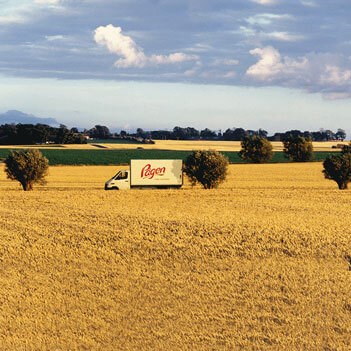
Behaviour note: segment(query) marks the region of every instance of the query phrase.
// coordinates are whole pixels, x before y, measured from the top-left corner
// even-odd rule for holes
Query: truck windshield
[[[117,174],[115,178],[116,180],[120,180],[127,179],[128,177],[128,172],[126,171],[121,171],[118,173]]]

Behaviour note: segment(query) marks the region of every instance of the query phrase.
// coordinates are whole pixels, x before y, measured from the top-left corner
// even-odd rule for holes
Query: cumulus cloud
[[[303,58],[298,60],[294,60],[288,57],[282,58],[278,50],[270,46],[263,48],[257,48],[250,51],[250,55],[254,55],[259,57],[259,61],[253,65],[247,70],[246,74],[251,77],[260,80],[266,80],[270,81],[279,78],[288,76],[292,76],[296,74],[296,72],[300,71],[306,68],[308,64],[308,58]]]
[[[326,65],[325,70],[321,76],[320,80],[322,84],[324,84],[343,85],[347,83],[351,83],[351,70],[345,69],[347,70],[344,70],[339,67],[335,65]]]
[[[263,81],[270,81],[282,79],[291,78],[295,81],[317,84],[320,86],[340,86],[351,85],[351,70],[346,68],[342,68],[340,64],[334,63],[338,61],[338,58],[331,55],[315,54],[311,54],[297,59],[293,59],[287,56],[282,57],[278,50],[270,46],[262,48],[257,48],[250,51],[250,54],[259,57],[258,62],[247,69],[246,74],[255,79]]]
[[[342,63],[338,63],[339,57],[328,54],[310,54],[300,58],[294,59],[287,56],[282,57],[278,50],[270,46],[262,48],[257,48],[250,51],[250,54],[259,57],[258,62],[247,69],[246,76],[263,83],[274,84],[280,84],[291,87],[304,87],[311,92],[321,92],[327,99],[340,99],[349,97],[351,89],[351,70],[342,66]]]
[[[198,56],[181,53],[178,52],[167,55],[153,55],[147,56],[131,37],[123,34],[121,27],[115,27],[111,24],[106,26],[101,26],[95,29],[94,39],[96,43],[107,48],[109,52],[118,55],[120,58],[115,63],[116,66],[121,68],[136,67],[140,68],[151,65],[158,65],[182,63],[183,62],[197,60]]]

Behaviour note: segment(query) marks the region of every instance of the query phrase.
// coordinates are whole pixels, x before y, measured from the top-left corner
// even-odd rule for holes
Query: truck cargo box
[[[146,186],[165,187],[178,187],[182,186],[183,182],[183,174],[182,169],[183,165],[182,160],[162,160],[156,159],[152,160],[131,160],[130,167],[131,178],[130,179],[131,183],[130,184],[131,187],[142,187]]]

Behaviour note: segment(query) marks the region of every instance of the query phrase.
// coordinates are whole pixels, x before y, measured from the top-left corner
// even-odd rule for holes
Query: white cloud
[[[22,24],[29,23],[34,21],[36,17],[36,11],[41,10],[43,11],[48,9],[51,10],[61,10],[64,8],[60,4],[62,0],[33,0],[30,2],[18,3],[13,6],[6,7],[0,8],[1,15],[0,16],[0,25]]]
[[[109,25],[105,27],[101,26],[96,29],[94,37],[96,43],[103,46],[106,46],[109,51],[110,52],[122,57],[115,62],[116,66],[121,67],[143,67],[148,60],[142,49],[138,47],[132,38],[123,34],[122,33],[122,29],[119,27],[114,27],[113,25]]]
[[[154,55],[148,56],[144,53],[143,49],[139,47],[131,37],[122,33],[121,27],[115,27],[111,24],[106,26],[101,26],[95,29],[94,39],[97,44],[107,47],[108,51],[121,57],[115,63],[116,66],[121,68],[134,67],[140,68],[151,65],[175,64],[189,61],[197,60],[198,56],[181,53],[175,53],[168,55]]]
[[[0,25],[17,24],[23,23],[27,22],[28,19],[25,16],[17,14],[11,14],[13,15],[1,16],[0,17]]]
[[[48,41],[59,41],[64,39],[65,37],[62,35],[53,35],[49,36],[45,36],[45,39]]]
[[[250,0],[253,2],[257,3],[261,5],[272,5],[278,2],[276,1],[278,0]]]
[[[280,55],[279,51],[272,47],[268,46],[263,48],[257,48],[250,51],[250,54],[260,57],[258,62],[247,69],[246,75],[258,81],[265,83],[272,84],[276,83],[291,87],[304,87],[310,92],[321,92],[325,98],[330,100],[350,98],[351,82],[351,70],[342,66],[342,59],[336,55],[312,53],[298,59],[294,59],[287,56],[283,57]]]
[[[264,40],[269,40],[290,42],[294,42],[302,40],[306,39],[305,38],[304,36],[287,32],[282,31],[266,32],[262,31],[258,31],[255,29],[249,27],[241,26],[239,29],[239,33],[249,38],[255,38],[261,41]]]
[[[351,70],[343,70],[339,67],[335,65],[327,65],[326,64],[325,71],[321,76],[320,80],[322,84],[343,85],[349,83],[351,83]]]
[[[318,7],[317,3],[315,1],[311,0],[301,0],[301,4],[308,7]]]
[[[260,33],[259,36],[272,40],[282,41],[289,42],[294,42],[299,41],[304,39],[304,36],[300,35],[298,35],[286,32],[279,32],[275,31],[277,32],[264,33]]]
[[[231,79],[236,77],[237,75],[238,74],[234,71],[228,71],[230,72],[226,72],[223,76],[223,78],[227,79]]]
[[[240,61],[235,59],[217,59],[213,61],[213,65],[216,66],[234,66],[239,65]]]
[[[191,47],[184,49],[189,52],[200,53],[205,53],[210,51],[214,49],[213,48],[211,45],[204,43],[198,43],[193,46],[195,47]]]
[[[35,4],[46,5],[59,5],[61,1],[62,0],[35,0],[34,2]]]
[[[184,76],[187,77],[193,77],[197,75],[198,73],[198,69],[189,69],[191,70],[187,70],[184,72]]]
[[[278,50],[270,46],[263,48],[257,48],[250,51],[250,55],[254,55],[259,57],[259,61],[247,69],[246,74],[252,78],[264,81],[273,81],[271,80],[287,77],[293,77],[299,72],[303,71],[308,65],[308,59],[305,57],[298,60],[294,60],[288,57],[282,58]]]
[[[244,26],[240,26],[238,32],[243,35],[247,37],[251,37],[256,35],[257,33],[257,31],[252,28],[251,28]]]
[[[200,77],[205,79],[226,80],[230,80],[236,78],[237,74],[235,71],[221,72],[222,71],[212,70],[207,70],[198,74],[199,76]]]
[[[247,18],[245,21],[251,25],[269,25],[273,23],[273,21],[290,20],[294,19],[294,17],[288,14],[284,14],[280,15],[269,13],[262,13],[264,14],[259,14]]]
[[[249,38],[254,38],[259,41],[268,40],[291,42],[295,42],[306,38],[302,35],[296,34],[285,31],[267,31],[267,27],[274,26],[278,21],[279,27],[277,28],[281,27],[281,22],[286,21],[290,21],[295,20],[295,17],[289,14],[280,14],[267,13],[263,13],[252,16],[245,19],[248,25],[240,27],[239,32]]]
[[[147,61],[151,63],[160,64],[170,64],[179,63],[195,59],[195,56],[182,53],[173,53],[175,54],[165,55],[153,55],[149,57],[147,57]]]

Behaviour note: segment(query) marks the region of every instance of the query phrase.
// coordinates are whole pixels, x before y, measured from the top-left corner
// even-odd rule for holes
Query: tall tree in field
[[[272,159],[273,155],[273,150],[272,145],[266,138],[256,135],[246,136],[241,143],[242,148],[240,152],[239,151],[239,156],[244,160],[255,163],[263,163],[268,162]]]
[[[228,166],[228,159],[222,154],[216,151],[205,151],[201,150],[199,151],[193,151],[191,155],[189,155],[185,162],[184,170],[186,174],[189,178],[192,184],[200,183],[205,189],[209,189],[216,188],[226,179]]]
[[[333,180],[337,183],[340,190],[348,189],[348,185],[351,181],[351,152],[346,152],[339,155],[334,155],[326,158],[326,159],[323,163],[324,168],[323,173],[327,179]]]
[[[313,147],[311,139],[307,139],[301,136],[294,137],[290,136],[283,140],[284,150],[285,156],[291,160],[297,162],[307,162],[313,160]]]
[[[9,179],[13,180],[17,180],[22,186],[24,191],[32,190],[34,183],[45,184],[45,177],[48,171],[48,162],[47,158],[43,156],[39,150],[21,150],[19,151],[12,151],[9,156],[5,160],[5,171]]]

